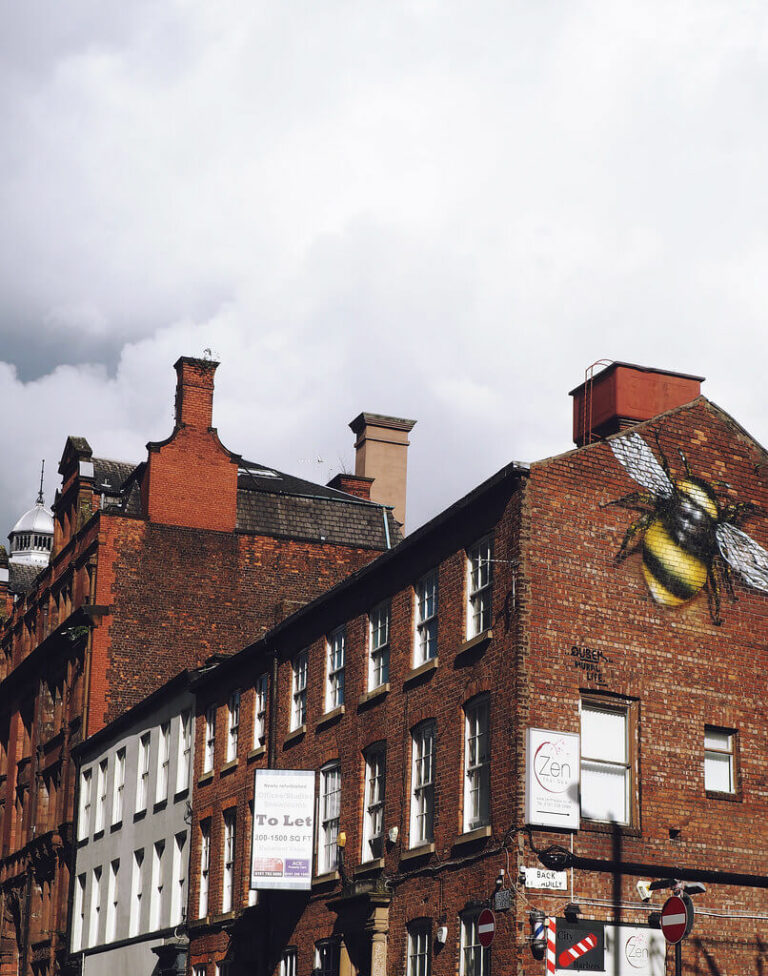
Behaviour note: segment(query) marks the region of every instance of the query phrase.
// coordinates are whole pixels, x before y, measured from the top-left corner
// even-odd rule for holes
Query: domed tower
[[[10,548],[10,562],[18,564],[43,567],[47,565],[50,559],[54,532],[54,523],[52,511],[45,507],[43,493],[43,472],[41,472],[40,488],[35,506],[22,515],[9,534]]]

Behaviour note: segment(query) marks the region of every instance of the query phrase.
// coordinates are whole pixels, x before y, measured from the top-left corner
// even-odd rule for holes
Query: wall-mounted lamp
[[[389,829],[387,836],[389,843],[394,844],[397,842],[399,834],[399,830],[398,826],[394,826]]]
[[[575,922],[579,919],[581,912],[580,906],[577,904],[572,902],[565,905],[564,912],[565,918],[570,922]]]
[[[436,932],[436,940],[439,944],[444,945],[447,940],[447,935],[448,933],[447,926],[443,925],[438,928]]]
[[[342,831],[338,833],[336,842],[337,846],[340,850],[344,849],[346,845],[346,832]]]

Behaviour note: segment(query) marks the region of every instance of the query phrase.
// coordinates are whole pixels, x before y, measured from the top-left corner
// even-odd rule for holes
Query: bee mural
[[[735,600],[731,571],[735,571],[753,588],[768,593],[768,552],[738,526],[763,510],[748,502],[731,502],[723,497],[723,482],[710,483],[692,474],[684,453],[679,453],[686,474],[677,481],[673,476],[666,458],[657,440],[660,462],[638,432],[630,432],[608,442],[615,457],[642,489],[606,504],[626,508],[640,513],[627,529],[616,558],[618,562],[639,549],[642,553],[642,573],[653,599],[664,607],[678,607],[691,601],[702,589],[706,590],[711,618],[715,624],[720,624],[721,586]]]

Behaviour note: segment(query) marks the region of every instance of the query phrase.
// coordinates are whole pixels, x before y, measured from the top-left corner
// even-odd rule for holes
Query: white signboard
[[[524,867],[525,881],[526,888],[532,888],[548,890],[567,890],[567,872],[563,871],[555,871],[534,867]]]
[[[527,734],[525,819],[527,824],[552,827],[568,830],[578,830],[580,825],[579,777],[580,769],[580,739],[577,734],[565,733],[529,728]]]
[[[605,949],[603,970],[589,970],[603,973],[607,976],[664,976],[666,969],[666,942],[660,930],[626,925],[614,926],[606,923],[604,929]],[[562,969],[558,967],[555,971],[556,976],[573,976],[573,969],[569,968]]]
[[[251,877],[250,888],[256,889],[310,890],[312,875],[314,825],[314,795],[315,771],[258,769],[255,771],[254,790]]]

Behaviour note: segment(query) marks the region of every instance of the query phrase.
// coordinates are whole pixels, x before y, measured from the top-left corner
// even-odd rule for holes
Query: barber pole
[[[549,917],[547,921],[547,944],[546,961],[547,973],[554,975],[556,971],[556,917]]]

